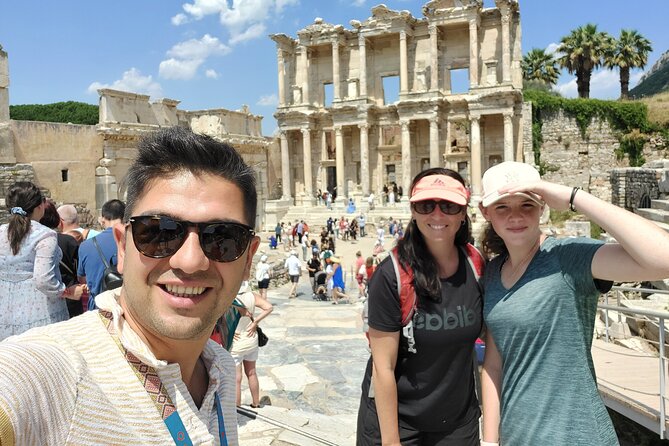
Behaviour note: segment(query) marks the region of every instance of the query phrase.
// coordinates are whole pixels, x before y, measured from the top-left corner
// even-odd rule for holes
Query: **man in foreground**
[[[247,277],[259,240],[254,232],[257,198],[253,172],[230,146],[176,127],[155,133],[140,144],[138,156],[128,173],[127,205],[124,223],[113,228],[118,247],[119,270],[124,276],[123,287],[97,295],[98,309],[66,322],[35,329],[0,343],[0,444],[221,444],[238,445],[235,406],[235,366],[230,354],[208,339],[218,318],[230,307],[243,279]]]

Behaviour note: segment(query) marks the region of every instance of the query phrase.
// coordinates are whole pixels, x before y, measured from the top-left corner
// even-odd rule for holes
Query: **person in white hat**
[[[581,189],[542,181],[538,172],[530,165],[516,162],[504,162],[488,169],[482,177],[483,196],[480,208],[488,223],[483,242],[484,253],[493,258],[487,266],[483,283],[485,291],[484,317],[486,325],[486,353],[483,368],[483,445],[558,444],[618,445],[615,431],[598,392],[590,351],[598,296],[610,288],[613,281],[630,281],[655,280],[669,277],[669,235],[653,223],[623,209],[601,200]],[[555,210],[579,212],[613,236],[618,242],[608,244],[587,238],[555,238],[544,235],[540,228],[540,217],[546,204]]]
[[[409,348],[410,324],[403,324],[402,302],[397,282],[401,280],[389,256],[379,264],[368,287],[368,333],[372,354],[364,375],[355,443],[359,446],[386,445],[446,445],[479,446],[479,405],[475,390],[473,354],[475,342],[482,328],[482,293],[466,252],[471,233],[467,209],[469,193],[461,176],[452,170],[433,167],[418,174],[409,188],[412,218],[393,252],[402,268],[413,271],[416,308],[412,321],[415,348]],[[481,265],[483,258],[477,253]]]
[[[271,272],[272,266],[267,262],[268,256],[264,254],[260,258],[258,263],[256,266],[256,281],[258,282],[259,294],[263,299],[267,299],[267,290],[268,290],[271,277]]]

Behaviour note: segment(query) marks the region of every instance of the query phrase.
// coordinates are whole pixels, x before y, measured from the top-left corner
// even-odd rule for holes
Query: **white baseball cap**
[[[486,207],[511,194],[507,193],[501,194],[497,191],[502,188],[510,184],[536,181],[541,179],[539,172],[534,167],[529,164],[511,161],[506,161],[489,168],[484,174],[482,178],[483,197],[481,206]],[[545,204],[537,195],[527,192],[513,194],[524,196],[534,201],[540,205]]]

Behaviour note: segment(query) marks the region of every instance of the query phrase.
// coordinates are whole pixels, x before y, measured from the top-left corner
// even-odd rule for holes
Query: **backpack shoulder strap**
[[[462,248],[469,264],[474,274],[477,281],[480,281],[483,274],[485,264],[485,260],[483,256],[477,248],[471,244],[468,243]]]
[[[110,264],[109,263],[106,259],[96,238],[94,237],[92,240],[105,267],[106,268],[110,268]]]
[[[407,265],[400,264],[397,245],[390,252],[393,266],[397,281],[397,290],[400,301],[402,326],[406,326],[412,319],[416,309],[417,300],[413,283],[414,276],[411,268]]]

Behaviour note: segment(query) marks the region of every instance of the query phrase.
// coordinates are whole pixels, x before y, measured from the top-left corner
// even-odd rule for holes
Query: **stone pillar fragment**
[[[430,63],[431,67],[430,86],[430,91],[437,91],[439,87],[439,68],[438,45],[438,30],[436,25],[430,25],[428,26],[430,41]]]
[[[400,33],[400,94],[407,93],[408,91],[408,73],[407,50],[407,37],[406,33],[403,29]]]
[[[291,190],[290,159],[287,135],[287,131],[281,131],[280,136],[281,158],[282,180],[282,199],[290,199],[292,195],[291,194]]]
[[[411,159],[411,140],[409,127],[410,121],[401,121],[401,143],[402,165],[402,182],[403,190],[407,192],[409,191],[412,178]]]
[[[308,50],[306,46],[302,45],[300,48],[300,66],[302,77],[302,102],[305,106],[310,104],[309,93],[309,75],[308,54]]]
[[[512,113],[503,113],[504,125],[504,161],[514,161],[513,129]]]
[[[285,63],[283,51],[282,49],[278,49],[277,53],[278,69],[278,103],[279,107],[285,106]]]
[[[479,56],[478,33],[478,19],[469,20],[470,53],[469,75],[470,81],[470,88],[478,87],[479,84],[478,75],[479,70],[478,65]]]
[[[471,128],[470,133],[470,145],[471,167],[471,176],[470,183],[472,187],[473,195],[477,197],[481,197],[482,156],[481,150],[480,127],[480,115],[470,115],[470,124]]]
[[[301,130],[303,139],[303,154],[304,176],[304,189],[306,197],[310,199],[314,196],[313,189],[312,161],[311,146],[311,132],[308,128],[304,128]]]
[[[510,11],[508,6],[501,9],[502,35],[502,62],[503,82],[507,83],[511,82],[511,56],[510,33]]]
[[[338,125],[335,129],[336,162],[336,167],[337,197],[344,198],[348,195],[345,189],[345,175],[344,152],[343,137],[342,128]]]
[[[431,168],[438,167],[442,165],[440,158],[439,149],[439,121],[438,117],[433,117],[429,119],[430,125],[430,166]]]
[[[338,39],[334,39],[332,43],[332,55],[333,77],[333,99],[336,101],[340,100],[341,96],[340,89],[340,77],[339,54],[339,43]]]
[[[368,196],[370,192],[369,158],[368,135],[369,128],[366,123],[358,126],[360,130],[360,148],[361,170],[361,186],[363,195]]]
[[[359,45],[359,63],[360,65],[359,70],[360,74],[359,85],[359,93],[360,97],[367,97],[367,73],[366,66],[367,62],[366,57],[366,44],[364,35],[359,35],[358,41]]]

